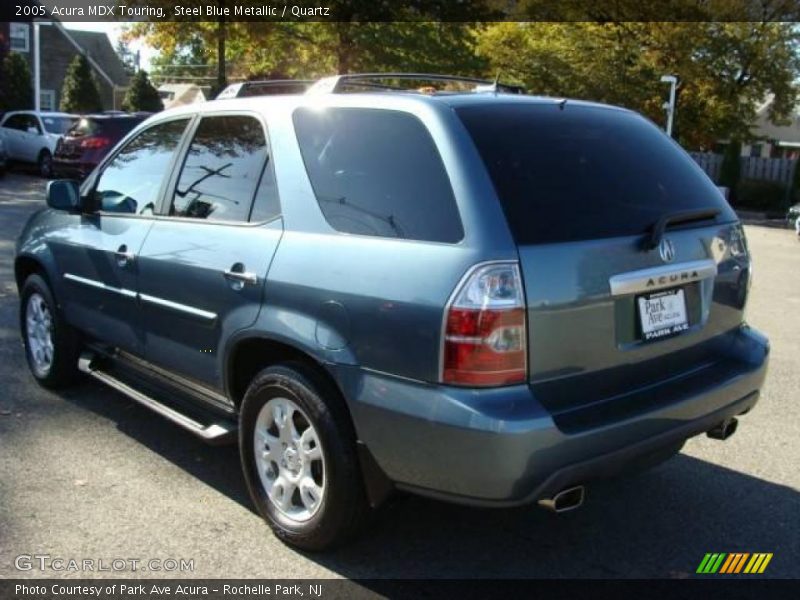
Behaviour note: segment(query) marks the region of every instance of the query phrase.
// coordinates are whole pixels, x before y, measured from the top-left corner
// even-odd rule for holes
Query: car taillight
[[[85,139],[80,142],[80,147],[84,149],[97,149],[105,147],[109,145],[111,140],[109,138],[97,136],[98,137],[90,137]]]
[[[447,384],[481,387],[497,386],[521,383],[527,380],[527,356],[526,315],[524,297],[519,269],[517,263],[488,263],[474,268],[462,282],[449,303],[445,316],[441,381]]]

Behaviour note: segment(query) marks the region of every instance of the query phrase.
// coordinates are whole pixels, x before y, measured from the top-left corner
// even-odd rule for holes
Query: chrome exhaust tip
[[[723,421],[707,432],[707,437],[718,440],[725,440],[732,436],[736,432],[738,425],[738,420],[735,418],[731,418]]]
[[[564,489],[553,496],[549,498],[539,499],[538,504],[544,508],[556,513],[564,513],[578,508],[583,504],[585,495],[585,489],[582,485]]]

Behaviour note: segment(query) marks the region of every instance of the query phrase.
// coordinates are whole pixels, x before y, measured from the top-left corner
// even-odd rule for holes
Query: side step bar
[[[150,396],[134,388],[92,364],[97,355],[90,352],[85,352],[80,355],[78,366],[79,370],[91,376],[157,413],[209,443],[216,444],[223,444],[234,440],[237,433],[237,428],[236,424],[219,421],[205,425]]]

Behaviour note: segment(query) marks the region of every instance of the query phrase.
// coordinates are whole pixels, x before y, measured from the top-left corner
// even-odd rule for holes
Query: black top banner
[[[800,4],[795,0],[660,0],[655,3],[638,0],[449,0],[106,0],[3,0],[0,7],[1,21],[29,21],[33,19],[69,21],[132,22],[203,21],[370,22],[425,21],[432,22],[555,21],[588,21],[597,22],[648,21],[693,22],[716,21],[787,22],[800,21]]]

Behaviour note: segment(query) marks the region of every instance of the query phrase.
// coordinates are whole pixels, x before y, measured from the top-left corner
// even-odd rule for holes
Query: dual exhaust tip
[[[564,513],[578,508],[583,504],[585,496],[585,489],[582,485],[564,489],[551,497],[541,499],[537,502],[540,506],[555,513]]]
[[[585,498],[585,487],[581,485],[566,488],[551,497],[543,498],[538,501],[539,506],[556,513],[564,513],[581,507]],[[738,420],[735,418],[729,418],[719,423],[707,432],[708,437],[719,440],[725,440],[731,437],[736,431],[738,427]]]
[[[707,432],[707,437],[718,440],[725,440],[732,436],[736,432],[738,425],[738,420],[735,418],[729,418],[719,423],[713,428]]]

